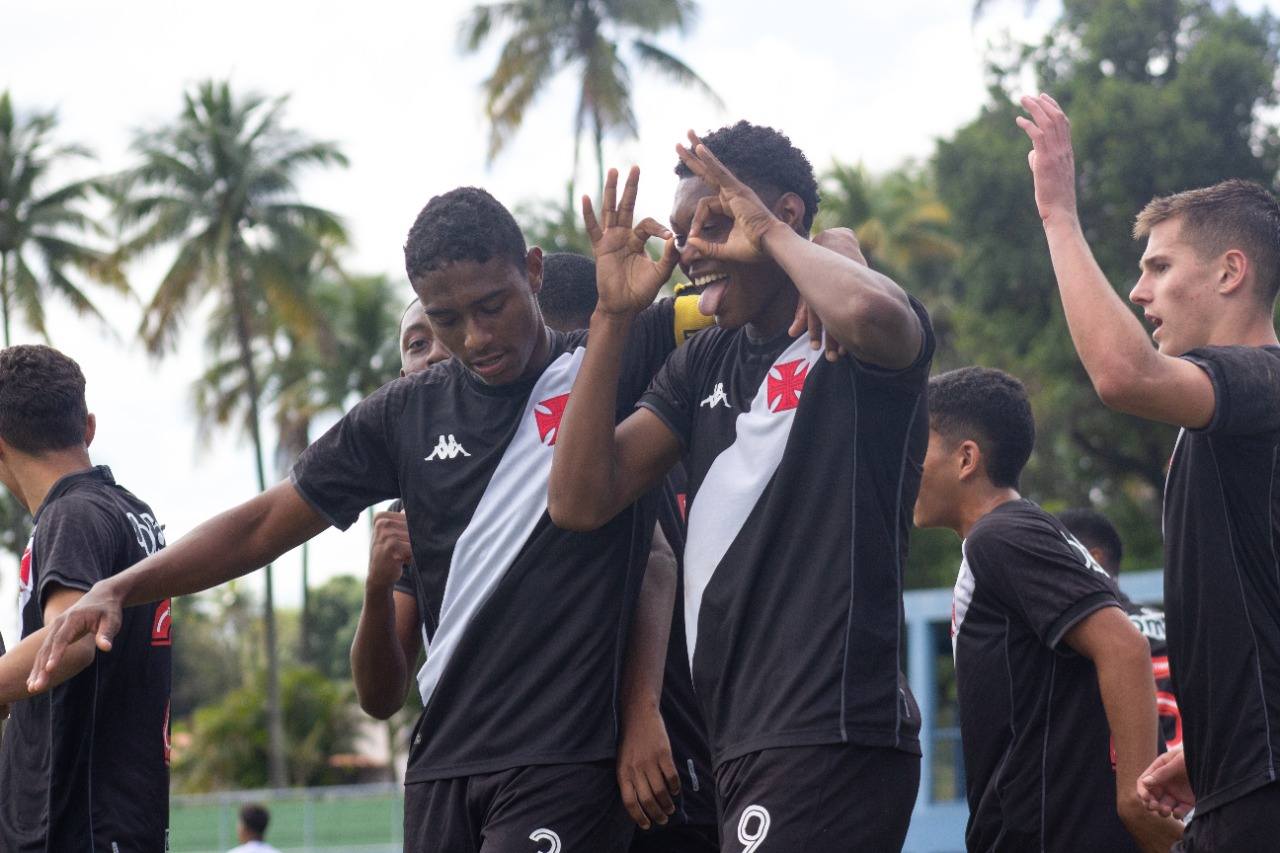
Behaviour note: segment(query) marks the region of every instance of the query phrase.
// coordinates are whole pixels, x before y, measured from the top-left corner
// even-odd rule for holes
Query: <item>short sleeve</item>
[[[914,361],[906,367],[898,370],[892,370],[859,361],[850,355],[849,360],[864,374],[886,381],[903,382],[909,384],[927,382],[933,357],[936,349],[936,338],[927,309],[915,297],[908,294],[909,304],[919,320],[921,331],[921,343],[919,351]]]
[[[1085,617],[1105,607],[1120,606],[1110,579],[1101,571],[1090,567],[1086,555],[1050,524],[1019,524],[1015,527],[992,524],[976,529],[964,543],[963,551],[978,588],[987,590],[1011,610],[1020,615],[1045,646],[1058,650],[1064,636]]]
[[[110,513],[94,502],[70,494],[53,502],[40,514],[34,535],[33,550],[36,560],[37,582],[36,594],[42,610],[53,585],[87,591],[97,582],[110,576],[124,545],[122,519],[113,518]]]
[[[1214,413],[1210,422],[1201,432],[1228,435],[1260,434],[1280,430],[1280,351],[1273,347],[1224,346],[1193,349],[1182,357],[1198,366],[1208,374],[1214,389],[1215,397]]]
[[[626,346],[618,389],[618,411],[620,418],[631,411],[669,355],[676,347],[676,322],[675,299],[667,298],[657,302],[640,313],[633,324]]]
[[[291,479],[298,492],[315,510],[336,527],[346,530],[358,517],[360,512],[377,502],[400,495],[395,449],[398,445],[397,426],[409,387],[410,378],[394,381],[363,400],[303,453],[293,468]]]
[[[697,346],[683,346],[671,354],[639,401],[638,406],[650,410],[662,420],[687,450],[691,442],[694,409],[690,368],[690,362],[697,350]]]

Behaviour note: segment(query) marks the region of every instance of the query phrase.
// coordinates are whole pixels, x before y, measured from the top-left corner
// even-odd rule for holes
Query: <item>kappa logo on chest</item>
[[[569,392],[542,400],[535,405],[533,412],[541,443],[549,447],[553,447],[558,436],[558,432],[569,398]]]

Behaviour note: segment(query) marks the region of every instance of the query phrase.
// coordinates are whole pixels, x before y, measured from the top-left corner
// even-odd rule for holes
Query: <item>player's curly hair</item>
[[[1113,577],[1117,575],[1124,553],[1123,542],[1114,524],[1103,514],[1091,508],[1070,508],[1058,514],[1058,519],[1068,531],[1089,549],[1100,549],[1106,554],[1101,566]]]
[[[812,165],[804,153],[793,145],[788,137],[774,128],[755,125],[741,119],[734,125],[720,128],[701,137],[702,141],[721,162],[741,180],[758,192],[782,194],[791,191],[801,198],[805,206],[803,225],[806,231],[810,228],[820,202],[819,190]],[[690,169],[681,161],[675,166],[675,173],[682,178],[692,177]]]
[[[1000,370],[980,367],[966,367],[934,376],[927,387],[930,428],[952,444],[967,440],[974,440],[981,449],[987,476],[993,485],[1002,488],[1017,488],[1021,472],[1029,459],[1035,442],[1035,422],[1025,387],[1018,379]]]
[[[507,259],[523,272],[525,267],[526,245],[522,232],[510,212],[487,191],[474,187],[460,187],[432,198],[418,215],[410,230],[404,247],[406,271],[411,282],[454,261],[470,261],[484,263],[495,257]]]
[[[76,447],[84,443],[88,413],[85,395],[85,377],[75,361],[53,348],[42,345],[17,345],[0,350],[0,437],[20,452],[33,455]]]
[[[569,252],[549,253],[544,259],[542,287],[537,298],[545,320],[548,325],[561,331],[571,331],[587,327],[598,300],[595,263],[592,258]]]

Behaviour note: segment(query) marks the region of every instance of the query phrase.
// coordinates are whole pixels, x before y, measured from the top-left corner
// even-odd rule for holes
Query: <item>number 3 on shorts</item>
[[[531,841],[537,842],[540,853],[561,853],[562,847],[561,841],[557,833],[552,830],[544,828],[541,828],[534,831],[529,837]],[[550,846],[544,849],[542,845],[543,840],[549,842]]]
[[[767,809],[758,805],[749,805],[743,811],[737,830],[738,841],[745,846],[743,853],[753,853],[758,850],[765,840],[770,826],[770,815]]]

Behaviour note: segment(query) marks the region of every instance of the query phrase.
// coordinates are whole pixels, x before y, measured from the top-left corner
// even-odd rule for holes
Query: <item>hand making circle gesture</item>
[[[764,237],[770,229],[778,226],[787,227],[764,203],[755,192],[724,166],[691,129],[688,134],[691,147],[677,144],[676,151],[681,160],[693,174],[705,182],[716,194],[699,199],[685,243],[684,252],[686,262],[699,257],[749,263],[765,259]],[[709,218],[716,215],[730,218],[732,227],[723,241],[710,241],[704,234]]]
[[[609,170],[604,188],[601,217],[597,220],[590,198],[584,195],[582,202],[584,224],[592,244],[597,266],[598,308],[611,314],[632,314],[649,306],[672,274],[679,258],[672,232],[652,218],[646,218],[633,227],[634,209],[638,190],[639,168],[633,166],[628,175],[621,198],[616,204],[618,173],[616,169]],[[662,254],[657,261],[650,258],[644,246],[651,236],[666,240]]]

